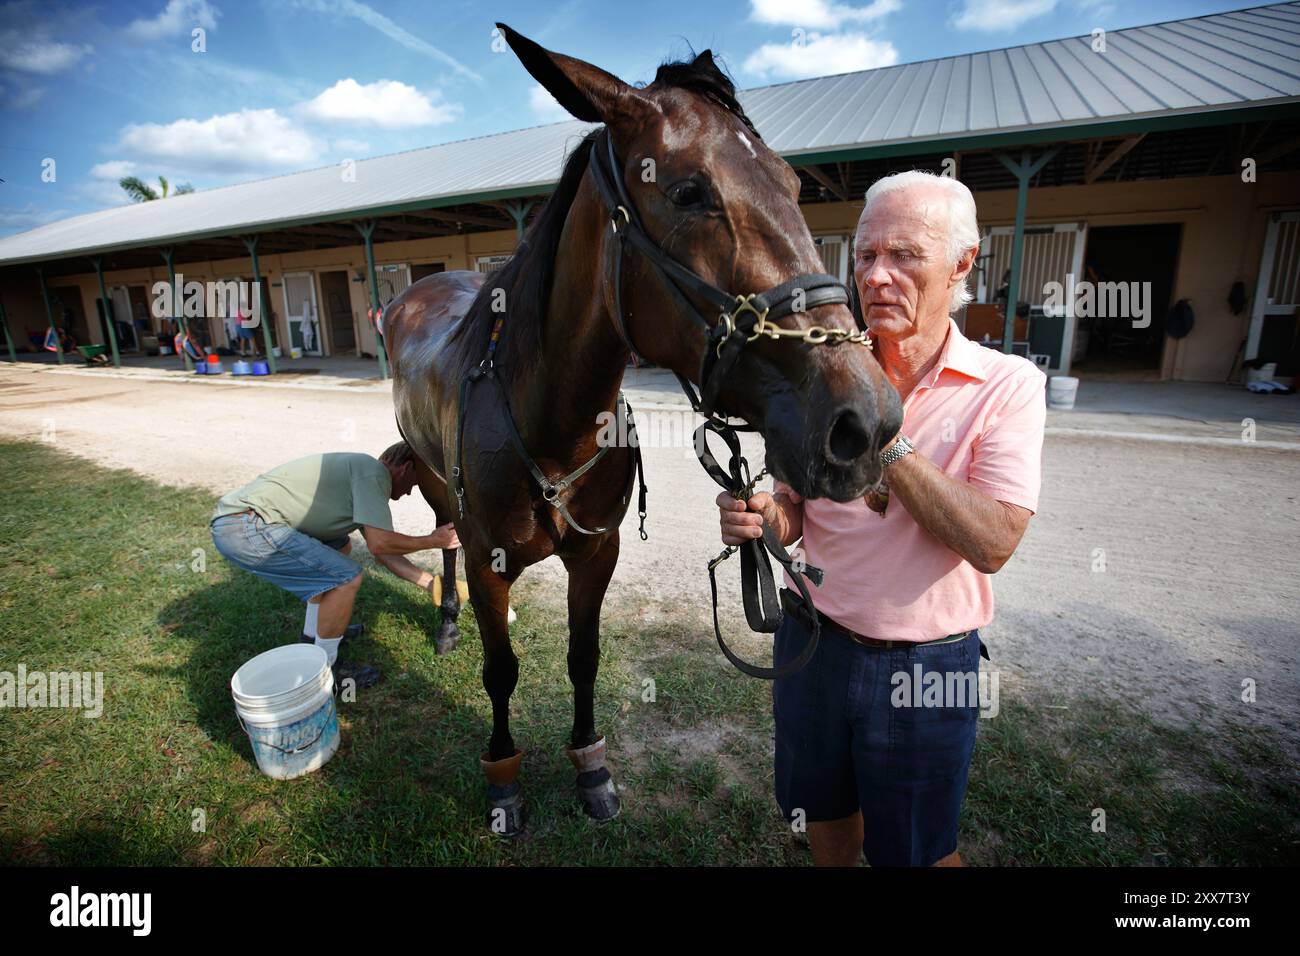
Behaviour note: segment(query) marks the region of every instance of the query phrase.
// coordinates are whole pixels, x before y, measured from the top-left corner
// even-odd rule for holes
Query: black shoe
[[[351,639],[361,637],[365,632],[365,625],[360,623],[348,625],[341,639],[345,642]],[[301,643],[310,644],[315,644],[315,639],[305,633],[301,635]]]
[[[354,681],[355,689],[363,689],[371,687],[380,682],[382,675],[381,671],[373,667],[355,662],[339,660],[333,666],[335,692],[337,693],[343,681],[350,679]]]

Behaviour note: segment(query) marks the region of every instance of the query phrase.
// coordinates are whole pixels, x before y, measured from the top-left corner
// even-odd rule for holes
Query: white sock
[[[318,636],[317,625],[318,621],[319,603],[314,603],[308,602],[306,606],[306,610],[303,633],[307,636],[314,638]]]
[[[314,643],[315,645],[324,649],[327,655],[328,662],[332,667],[337,659],[339,647],[343,639],[342,637],[330,639],[316,636]]]

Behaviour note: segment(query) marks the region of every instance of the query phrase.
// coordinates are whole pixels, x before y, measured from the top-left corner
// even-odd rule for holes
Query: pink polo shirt
[[[925,641],[987,625],[993,619],[994,601],[990,576],[980,572],[916,523],[895,494],[882,518],[861,499],[841,504],[827,499],[806,500],[779,481],[774,489],[803,504],[803,549],[806,562],[825,570],[824,585],[810,588],[816,607],[841,625],[877,639]],[[1041,453],[1045,421],[1045,374],[1028,360],[989,349],[967,339],[952,321],[936,366],[905,400],[902,431],[922,455],[950,476],[968,483],[995,498],[1036,512],[1041,476]]]

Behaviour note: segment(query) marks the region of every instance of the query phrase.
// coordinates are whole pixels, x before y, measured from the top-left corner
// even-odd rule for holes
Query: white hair
[[[945,192],[947,201],[946,252],[948,263],[954,267],[966,252],[981,243],[975,201],[968,187],[956,178],[934,174],[923,170],[910,170],[889,175],[878,179],[865,193],[865,203],[859,223],[864,219],[874,201],[887,194],[914,186],[933,186]],[[955,312],[972,300],[973,296],[964,280],[952,289],[948,312]]]

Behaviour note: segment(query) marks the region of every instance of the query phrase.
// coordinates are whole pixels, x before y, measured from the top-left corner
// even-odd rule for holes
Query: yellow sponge
[[[434,576],[432,592],[432,600],[435,605],[441,604],[442,596],[442,576]],[[469,594],[467,582],[458,578],[456,581],[456,588],[458,597],[461,604],[467,603],[469,598]]]

